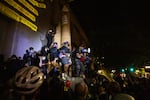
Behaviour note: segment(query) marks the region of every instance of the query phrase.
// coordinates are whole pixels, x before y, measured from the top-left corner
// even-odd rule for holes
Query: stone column
[[[54,42],[57,42],[58,44],[58,48],[62,47],[61,46],[61,25],[60,22],[56,28],[56,33],[54,37]]]
[[[71,39],[70,26],[70,13],[67,5],[64,5],[62,11],[62,36],[61,43],[68,41],[70,45],[70,49],[71,47]]]

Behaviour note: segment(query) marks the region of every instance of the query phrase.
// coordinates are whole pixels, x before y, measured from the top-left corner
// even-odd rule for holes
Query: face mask
[[[42,57],[42,60],[45,60],[46,58],[47,57]]]
[[[35,51],[31,50],[29,51],[32,53]]]
[[[49,49],[45,48],[45,52],[46,51]]]

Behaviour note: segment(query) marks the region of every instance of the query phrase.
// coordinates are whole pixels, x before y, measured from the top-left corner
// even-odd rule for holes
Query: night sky
[[[146,2],[143,0],[138,1],[136,0],[75,0],[69,4],[72,10],[76,16],[83,29],[86,33],[95,54],[101,56],[105,56],[105,62],[106,66],[125,66],[131,64],[138,65],[142,64],[150,59],[150,7],[148,1]]]

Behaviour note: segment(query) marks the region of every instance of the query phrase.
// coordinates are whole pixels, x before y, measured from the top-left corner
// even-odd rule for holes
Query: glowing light
[[[150,66],[145,66],[146,69],[150,69]]]

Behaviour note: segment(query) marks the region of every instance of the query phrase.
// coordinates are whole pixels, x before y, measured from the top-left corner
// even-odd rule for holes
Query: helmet
[[[124,93],[120,93],[116,94],[113,98],[115,100],[134,100],[136,99],[132,96],[128,94]]]
[[[69,46],[69,42],[67,40],[65,43],[64,41],[62,45],[68,47]]]
[[[34,66],[31,66],[27,67],[23,67],[22,69],[18,70],[15,76],[15,84],[16,90],[18,93],[25,94],[30,94],[35,92],[42,84],[44,80],[44,75],[38,67]]]

